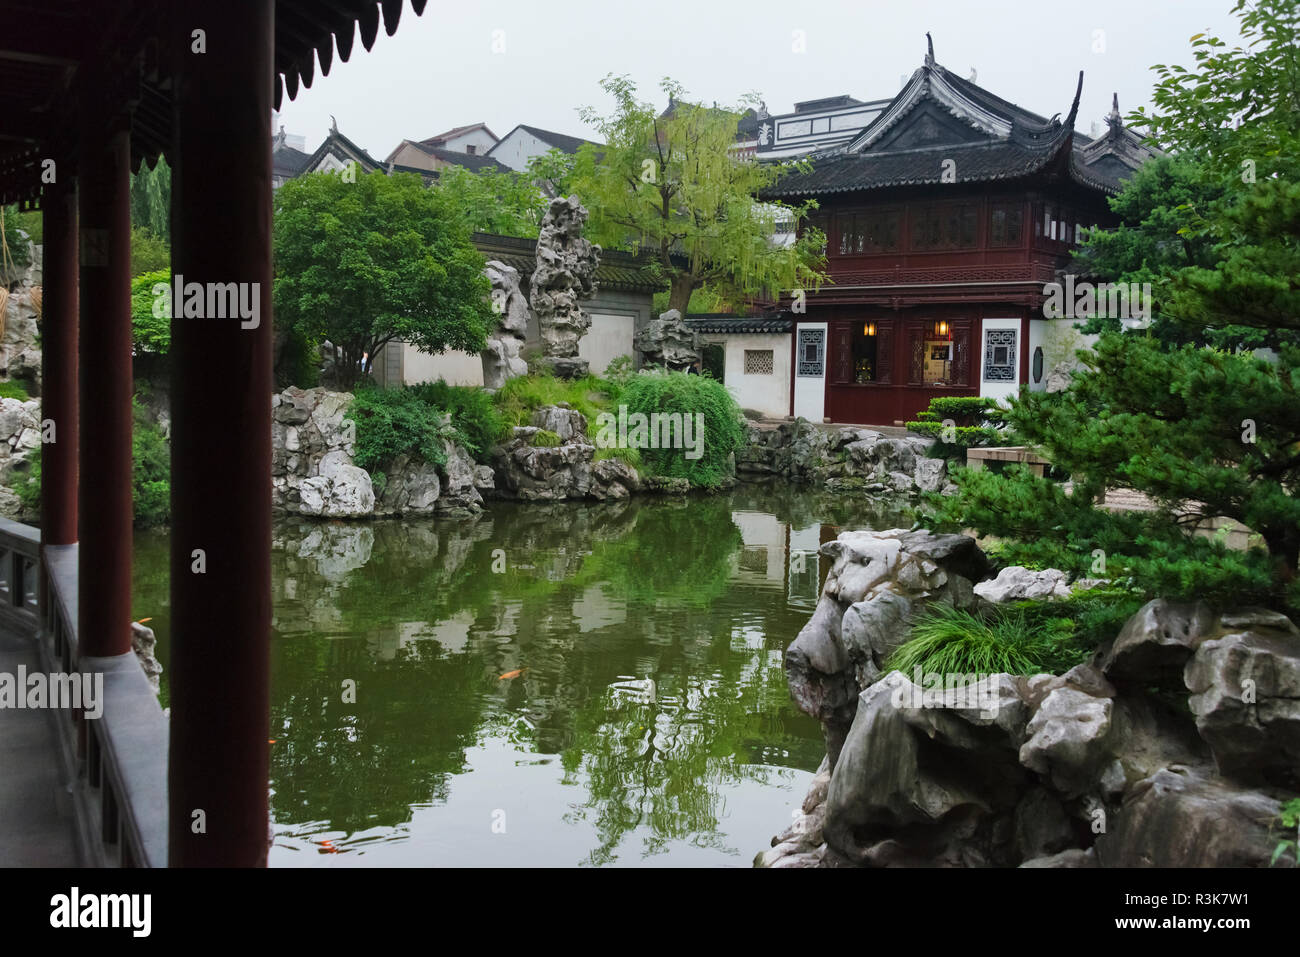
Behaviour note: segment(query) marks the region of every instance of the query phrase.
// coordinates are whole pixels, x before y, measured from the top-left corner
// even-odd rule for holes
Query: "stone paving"
[[[75,867],[80,865],[74,833],[72,800],[61,774],[54,716],[49,710],[0,709],[0,867]],[[35,638],[20,638],[0,630],[0,673],[16,675],[20,665],[30,673],[43,671]]]

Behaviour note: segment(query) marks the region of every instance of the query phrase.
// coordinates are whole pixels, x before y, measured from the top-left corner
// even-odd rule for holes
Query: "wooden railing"
[[[85,865],[103,867],[165,867],[167,862],[167,786],[168,722],[134,652],[105,658],[80,654],[78,638],[77,545],[41,547],[39,530],[0,518],[0,619],[18,634],[31,634],[39,644],[43,668],[49,673],[103,675],[101,716],[88,719],[82,710],[55,709],[59,755],[49,757],[60,760],[71,791],[79,847]]]

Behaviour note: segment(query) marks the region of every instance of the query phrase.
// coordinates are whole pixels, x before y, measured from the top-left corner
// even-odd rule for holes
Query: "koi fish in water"
[[[503,680],[512,679],[520,676],[529,669],[526,668],[522,668],[507,672],[499,676],[498,680]]]

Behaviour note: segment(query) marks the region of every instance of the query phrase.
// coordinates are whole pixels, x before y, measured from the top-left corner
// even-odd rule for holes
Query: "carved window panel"
[[[1000,330],[994,329],[985,331],[983,374],[984,382],[1014,382],[1016,375],[1016,355],[1018,334],[1016,330]]]
[[[797,333],[797,376],[823,378],[825,370],[825,355],[826,331],[821,329],[801,329]]]

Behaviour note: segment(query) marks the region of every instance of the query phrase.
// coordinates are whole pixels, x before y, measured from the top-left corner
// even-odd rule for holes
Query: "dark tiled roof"
[[[509,172],[509,168],[487,155],[470,154],[411,141],[413,145],[428,155],[452,164],[464,167],[474,172],[480,172],[486,169],[490,169],[502,172]]]
[[[941,160],[954,159],[956,183],[1014,179],[1030,175],[1047,167],[1058,150],[1031,149],[1008,141],[964,146],[948,146],[941,149],[875,153],[825,155],[813,161],[813,169],[805,174],[790,174],[762,195],[766,198],[806,196],[897,186],[936,184],[942,182],[943,168]]]
[[[585,144],[596,146],[602,145],[582,138],[559,133],[523,124],[521,124],[515,128],[527,131],[537,138],[566,153],[572,154],[577,152],[580,147]]]
[[[657,277],[651,268],[651,261],[647,255],[637,255],[617,250],[602,250],[594,278],[598,286],[620,291],[657,292],[667,287],[667,282]],[[535,267],[536,240],[522,237],[510,237],[487,233],[476,232],[472,236],[473,245],[489,260],[498,260],[517,269],[523,278],[530,277]]]
[[[272,152],[273,174],[292,178],[302,172],[310,158],[309,154],[292,147],[281,145]]]
[[[859,101],[848,94],[798,102],[794,103],[794,112],[797,114],[844,107],[864,105],[864,101]]]
[[[448,140],[476,129],[483,129],[494,141],[500,141],[484,123],[475,123],[453,128],[435,136],[418,141],[421,145],[430,146],[441,146]]]
[[[737,316],[729,314],[708,314],[688,314],[685,319],[686,326],[698,332],[713,334],[743,334],[766,333],[772,334],[789,333],[793,327],[793,321],[778,314],[770,316]]]

